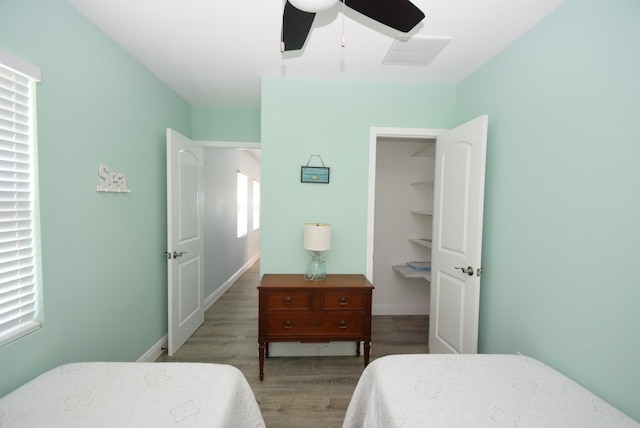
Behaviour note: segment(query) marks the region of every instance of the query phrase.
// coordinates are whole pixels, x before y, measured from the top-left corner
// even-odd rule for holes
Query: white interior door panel
[[[430,353],[477,353],[481,257],[486,145],[488,117],[482,116],[438,136],[436,144],[432,268],[429,346]]]
[[[203,147],[169,128],[167,134],[167,227],[168,245],[167,249],[168,267],[168,355],[173,355],[204,321],[204,266],[203,255],[204,251],[203,222]]]

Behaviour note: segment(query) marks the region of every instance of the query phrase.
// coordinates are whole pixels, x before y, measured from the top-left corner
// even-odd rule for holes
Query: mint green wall
[[[192,120],[192,139],[197,140],[220,141],[249,142],[260,142],[260,119],[261,111],[259,106],[192,106],[191,118]]]
[[[579,382],[640,421],[640,279],[636,271],[640,251],[640,148],[637,125],[640,112],[640,58],[637,53],[640,42],[640,1],[570,0],[540,24],[458,86],[457,123],[488,112],[490,120],[487,163],[480,333],[480,351],[487,353],[512,353],[517,351],[536,357]]]
[[[454,86],[436,86],[268,78],[262,80],[262,195],[261,272],[300,273],[305,271],[308,256],[302,245],[303,223],[316,221],[332,223],[332,240],[327,269],[330,273],[364,273],[366,265],[366,229],[368,190],[369,142],[371,127],[419,127],[448,128],[453,124],[455,93]],[[300,167],[306,164],[312,154],[320,154],[326,166],[331,168],[330,184],[300,184]],[[319,165],[318,159],[314,158],[311,165]]]
[[[62,363],[83,360],[133,361],[139,357],[166,334],[166,262],[162,256],[166,243],[165,128],[170,127],[188,135],[190,131],[190,106],[63,0],[1,0],[0,5],[0,48],[41,67],[42,81],[37,87],[42,248],[44,288],[44,328],[0,349],[0,396],[45,370]],[[125,173],[132,192],[128,194],[97,193],[98,167],[103,162],[113,170]]]
[[[637,55],[639,6],[636,1],[571,0],[458,87],[278,79],[263,79],[262,107],[191,107],[62,0],[1,0],[0,5],[0,47],[42,68],[43,81],[38,86],[38,116],[45,309],[44,329],[0,349],[0,395],[58,363],[83,360],[135,360],[166,333],[166,263],[160,255],[165,245],[165,127],[171,127],[196,139],[263,142],[262,272],[302,272],[308,258],[302,247],[302,223],[325,220],[333,224],[333,239],[328,266],[329,272],[365,272],[369,131],[371,126],[447,128],[487,112],[490,118],[485,207],[484,274],[481,306],[480,347],[481,352],[521,352],[537,357],[577,380],[637,419],[640,415],[637,399],[640,395],[640,320],[636,308],[640,299],[640,285],[633,271],[640,248],[640,169],[635,164],[640,155],[634,124],[640,107],[640,60]],[[98,164],[126,173],[131,194],[96,194]],[[321,154],[331,172],[330,185],[300,184],[299,173],[311,154]]]

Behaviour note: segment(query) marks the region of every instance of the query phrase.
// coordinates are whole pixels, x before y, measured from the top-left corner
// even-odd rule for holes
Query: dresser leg
[[[356,341],[356,354],[359,358],[360,354],[360,341]]]
[[[260,381],[263,381],[264,375],[264,366],[265,348],[265,344],[260,342],[259,347],[259,377]]]
[[[370,343],[369,341],[365,341],[364,344],[364,364],[365,368],[369,363],[370,351]]]

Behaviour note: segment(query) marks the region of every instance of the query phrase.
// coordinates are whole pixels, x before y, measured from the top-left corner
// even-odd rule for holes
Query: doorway
[[[260,240],[259,205],[254,207],[254,192],[260,192],[261,170],[259,149],[248,150],[244,148],[205,146],[204,155],[204,181],[203,185],[204,201],[204,253],[207,261],[205,265],[205,308],[209,307],[244,271],[254,264],[259,256]],[[246,234],[237,236],[238,207],[237,188],[237,178],[238,172],[246,177],[246,220]]]
[[[215,302],[238,277],[256,261],[259,254],[259,222],[248,223],[244,234],[236,234],[238,217],[236,211],[240,205],[238,195],[238,178],[240,170],[245,170],[252,183],[260,181],[260,158],[252,151],[259,149],[259,143],[222,143],[195,141],[167,128],[167,237],[168,285],[169,355],[173,354],[199,326],[203,322],[205,309]],[[247,212],[254,198],[247,199],[254,191],[259,192],[260,186],[250,186],[246,179],[244,210],[245,222],[260,215],[254,211]],[[231,258],[222,259],[216,251],[222,247]],[[215,276],[223,272],[220,282]],[[255,242],[250,243],[250,234]]]
[[[367,276],[376,286],[372,309],[374,315],[429,315],[430,283],[422,277],[408,279],[394,270],[394,266],[416,261],[423,262],[430,260],[430,248],[418,242],[431,237],[432,216],[422,214],[433,210],[433,161],[426,161],[418,155],[426,150],[434,151],[436,137],[444,131],[437,129],[372,128],[370,134],[369,199],[367,249]]]
[[[377,286],[388,286],[375,278],[375,263],[379,262],[374,256],[376,230],[380,227],[394,227],[394,221],[388,221],[386,225],[376,222],[376,164],[378,142],[384,138],[411,138],[435,140],[433,156],[434,166],[432,204],[431,208],[417,208],[414,213],[432,217],[432,239],[419,238],[414,241],[428,241],[431,251],[429,306],[430,327],[429,344],[431,351],[451,353],[477,353],[479,309],[482,244],[482,228],[488,116],[483,115],[449,130],[395,129],[371,128],[370,137],[369,202],[367,233],[367,277]],[[375,294],[372,309],[374,315],[384,307],[377,306]],[[387,289],[387,296],[395,296],[391,289]]]

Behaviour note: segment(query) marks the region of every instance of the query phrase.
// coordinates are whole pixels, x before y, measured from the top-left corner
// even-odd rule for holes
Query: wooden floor
[[[166,352],[156,361],[204,362],[234,365],[242,371],[253,390],[268,428],[341,427],[347,406],[363,368],[363,357],[272,357],[265,360],[265,380],[260,382],[257,352],[258,303],[259,263],[257,262],[231,286],[229,290],[206,312],[204,323],[173,357],[167,357]],[[372,334],[371,361],[386,355],[404,353],[428,353],[428,316],[374,316],[372,320]]]

